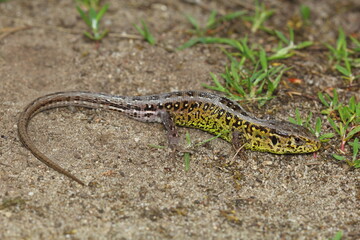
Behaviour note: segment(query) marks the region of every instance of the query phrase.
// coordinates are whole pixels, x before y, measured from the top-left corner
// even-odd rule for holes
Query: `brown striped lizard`
[[[29,149],[36,158],[51,168],[83,185],[82,181],[50,159],[34,145],[28,133],[28,126],[31,119],[38,113],[45,110],[69,106],[76,106],[97,109],[97,108],[121,112],[134,119],[144,122],[155,122],[162,123],[167,131],[169,144],[172,147],[177,145],[179,137],[175,126],[181,126],[195,128],[214,134],[238,147],[243,146],[247,149],[278,154],[295,154],[315,152],[320,148],[320,142],[304,127],[284,121],[268,120],[259,119],[246,112],[237,102],[215,94],[204,92],[190,91],[176,92],[154,95],[129,97],[78,91],[70,91],[68,92],[58,92],[43,96],[30,103],[20,115],[18,122],[18,131],[19,137],[24,146]]]

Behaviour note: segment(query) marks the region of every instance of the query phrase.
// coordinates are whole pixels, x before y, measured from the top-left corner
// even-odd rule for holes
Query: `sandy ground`
[[[140,123],[115,113],[77,109],[59,109],[40,114],[34,118],[30,126],[31,137],[42,151],[91,186],[83,187],[47,167],[36,159],[19,143],[16,124],[19,114],[27,103],[38,97],[51,92],[71,90],[85,90],[122,95],[141,95],[189,89],[203,90],[202,83],[211,84],[210,72],[221,73],[227,62],[226,56],[215,46],[198,46],[182,51],[172,51],[191,36],[187,33],[190,28],[183,14],[187,13],[204,22],[211,9],[228,12],[254,6],[250,1],[209,1],[200,6],[184,1],[108,1],[111,6],[103,22],[113,32],[99,46],[85,39],[81,33],[86,27],[76,12],[73,1],[18,1],[12,0],[0,4],[0,29],[29,26],[0,38],[0,239],[329,239],[342,229],[345,239],[360,239],[360,173],[334,161],[328,154],[334,151],[331,143],[323,147],[316,159],[312,154],[279,156],[271,154],[246,151],[243,159],[237,158],[234,164],[227,163],[235,153],[231,145],[221,140],[215,140],[198,148],[191,157],[191,169],[185,172],[182,154],[172,159],[170,148],[158,149],[148,146],[154,144],[167,146],[166,133],[161,125]],[[347,35],[359,31],[359,6],[353,1],[309,1],[315,31],[305,34],[314,42],[335,41],[338,26],[343,26]],[[304,57],[295,57],[289,60],[294,76],[304,79],[303,86],[292,85],[290,89],[312,95],[325,87],[334,87],[342,81],[329,70],[325,48],[306,52]],[[259,116],[270,113],[274,118],[285,119],[293,115],[297,106],[303,114],[320,111],[321,105],[315,100],[297,96],[292,98],[285,93],[287,85],[282,83],[277,98],[259,111],[255,105],[249,106]],[[294,16],[299,4],[295,1],[272,1],[267,3],[278,12],[269,22],[276,28],[284,29],[284,23]],[[146,19],[159,44],[153,47],[143,41],[119,37],[120,33],[136,34],[132,24],[139,23],[140,19]],[[188,130],[194,143],[204,140],[210,136],[198,130],[178,129],[183,137]],[[249,29],[240,23],[234,28]]]

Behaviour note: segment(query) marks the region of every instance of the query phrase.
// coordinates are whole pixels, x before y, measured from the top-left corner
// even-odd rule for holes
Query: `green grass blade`
[[[330,118],[328,118],[328,120],[333,129],[341,136],[341,133],[339,128],[334,121],[335,120],[333,120]]]
[[[360,159],[353,161],[353,167],[356,168],[360,168]]]
[[[360,41],[358,40],[354,37],[350,36],[350,39],[355,46],[354,51],[356,52],[360,52]]]
[[[97,40],[95,37],[88,32],[84,32],[84,35],[90,39],[93,40]]]
[[[265,50],[262,47],[260,50],[260,54],[259,56],[261,65],[263,70],[266,71],[267,71],[268,67],[268,64]]]
[[[83,20],[88,26],[89,27],[91,28],[92,26],[91,22],[89,18],[83,10],[78,6],[76,6],[77,10],[78,11],[80,15]]]
[[[241,46],[239,42],[235,40],[226,38],[210,37],[197,37],[191,39],[182,45],[177,49],[182,50],[188,48],[200,43],[205,44],[213,44],[215,43],[220,44],[224,44],[232,46],[237,49],[241,48]]]
[[[335,234],[334,238],[330,239],[333,240],[341,240],[342,238],[343,232],[342,231],[339,231]]]
[[[98,21],[96,20],[96,16],[97,14],[95,10],[96,9],[90,8],[88,12],[89,20],[91,23],[91,29],[94,30],[94,29],[97,30],[98,28]]]
[[[144,29],[143,31],[138,25],[134,24],[134,26],[136,29],[140,34],[141,35],[144,37],[145,35]]]
[[[206,29],[212,28],[216,23],[216,21],[217,11],[213,10],[212,11],[207,21],[206,25]]]
[[[288,120],[290,123],[297,124],[297,122],[294,118],[290,117],[289,116]]]
[[[109,4],[105,4],[97,14],[96,16],[96,20],[99,21],[100,21],[103,16],[106,12],[108,10]]]
[[[321,131],[322,123],[320,118],[318,116],[316,119],[315,129],[315,133],[318,138]]]
[[[295,49],[300,49],[308,47],[314,44],[313,43],[312,41],[305,41],[303,42],[302,42],[296,45]]]
[[[300,12],[302,20],[306,23],[308,23],[310,21],[311,13],[310,8],[307,6],[303,4],[300,7]]]
[[[198,32],[200,31],[200,26],[196,19],[191,16],[186,14],[185,16],[186,18],[195,29],[197,33]]]
[[[102,31],[104,32],[100,34],[96,40],[100,40],[106,36],[108,34],[109,30],[104,30],[106,31]]]
[[[357,126],[350,131],[347,135],[345,139],[347,141],[351,139],[354,135],[360,132],[360,125],[358,126]]]
[[[223,21],[228,21],[236,18],[246,14],[248,12],[244,10],[242,11],[238,11],[224,15],[221,19]]]
[[[336,154],[332,154],[333,157],[337,160],[342,161],[346,160],[346,157],[344,156],[338,155]]]
[[[294,43],[294,31],[290,26],[289,28],[289,37],[290,43]]]
[[[189,171],[190,169],[190,153],[186,152],[184,154],[184,161],[185,167],[185,171]]]
[[[347,69],[342,66],[338,64],[335,65],[336,70],[337,70],[341,73],[346,76],[350,76],[351,73],[347,70],[349,69]]]
[[[275,30],[275,34],[280,40],[286,44],[289,44],[290,42],[285,36],[282,32]]]
[[[141,20],[141,23],[143,27],[144,31],[144,36],[147,41],[152,45],[154,45],[156,42],[154,37],[151,33],[149,29],[144,20]]]
[[[228,131],[225,132],[221,133],[220,133],[217,135],[213,137],[207,139],[197,144],[196,143],[196,147],[198,147],[207,143],[214,140],[215,139],[219,138],[220,137],[224,134],[228,134]]]
[[[191,139],[190,135],[188,131],[186,131],[185,138],[186,136],[186,141],[188,145],[191,145]]]
[[[337,50],[345,51],[346,52],[342,52],[347,55],[346,51],[347,45],[346,40],[346,36],[342,28],[340,27],[338,31],[339,33],[337,42],[336,46],[337,44]]]
[[[210,74],[212,78],[214,83],[215,83],[216,87],[217,90],[219,91],[228,93],[228,90],[224,87],[223,86],[219,81],[217,78],[217,76],[213,73],[210,72]]]
[[[352,96],[349,101],[349,110],[353,113],[355,113],[356,109],[356,105],[355,98],[356,97]],[[360,102],[359,103],[360,105]]]
[[[330,107],[330,104],[325,100],[324,95],[320,92],[318,92],[318,97],[322,104],[326,106],[326,107]]]
[[[336,135],[333,133],[324,133],[326,134],[321,134],[323,135],[319,136],[319,140],[322,142],[327,142],[331,139],[329,138],[332,138]]]
[[[155,38],[153,36],[150,32],[149,29],[146,24],[144,20],[141,20],[142,28],[139,26],[135,24],[134,25],[134,26],[136,29],[145,40],[152,45],[154,45],[156,42]]]
[[[193,38],[189,40],[179,47],[178,50],[183,50],[187,48],[191,47],[199,43],[201,43],[201,40],[198,38]]]
[[[160,149],[165,149],[168,147],[154,144],[148,144],[148,146],[153,148]]]
[[[248,58],[254,63],[256,62],[254,55],[254,53],[248,46],[247,41],[247,37],[246,37],[240,40],[240,42],[242,47],[242,51],[244,55]]]

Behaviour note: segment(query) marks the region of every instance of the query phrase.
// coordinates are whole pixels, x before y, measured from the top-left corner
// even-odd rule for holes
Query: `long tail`
[[[80,106],[90,108],[102,108],[109,109],[109,106],[104,103],[97,103],[93,100],[97,100],[102,98],[106,95],[94,94],[87,92],[60,92],[47,95],[39,98],[30,103],[19,116],[18,125],[18,134],[21,141],[26,148],[30,150],[35,157],[45,164],[51,168],[64,175],[72,179],[82,185],[85,185],[85,183],[53,161],[44,154],[33,144],[31,139],[28,133],[28,125],[31,119],[38,113],[42,111],[54,108],[64,107],[69,105],[76,106]],[[116,110],[121,111],[121,108]]]
[[[78,106],[88,108],[97,108],[121,112],[132,118],[142,121],[149,122],[161,122],[161,119],[158,114],[157,110],[148,106],[149,101],[156,103],[159,97],[158,95],[137,97],[129,97],[119,96],[97,93],[74,91],[67,92],[58,92],[43,96],[35,100],[28,105],[20,115],[18,122],[18,131],[19,137],[24,146],[30,150],[34,156],[49,167],[83,185],[86,184],[43,154],[32,142],[28,132],[28,125],[31,119],[38,113],[49,109],[70,106]]]
[[[59,94],[52,94],[37,99],[30,103],[19,116],[18,125],[18,133],[20,140],[25,147],[30,150],[33,155],[42,162],[51,168],[64,175],[72,179],[82,185],[85,185],[85,183],[69,172],[53,161],[44,154],[33,144],[31,139],[28,133],[28,125],[30,121],[38,112],[43,111],[47,109],[68,105],[62,96],[61,98]],[[58,105],[50,105],[55,103]]]

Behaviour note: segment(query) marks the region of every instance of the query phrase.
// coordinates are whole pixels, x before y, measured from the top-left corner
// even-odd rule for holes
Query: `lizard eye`
[[[278,141],[277,137],[273,136],[270,137],[271,140],[273,145],[275,146],[278,142]]]
[[[296,143],[297,144],[301,144],[301,142],[302,142],[300,138],[296,137],[294,139]]]

